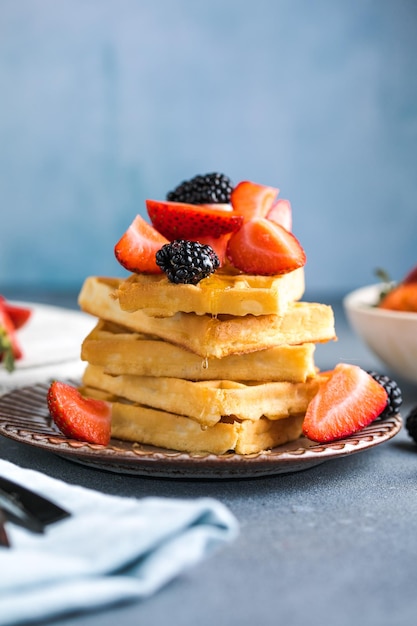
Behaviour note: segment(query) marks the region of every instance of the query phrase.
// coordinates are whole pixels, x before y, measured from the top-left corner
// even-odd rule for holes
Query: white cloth
[[[71,513],[70,517],[48,526],[44,535],[37,535],[6,521],[6,527],[12,548],[0,548],[0,626],[21,624],[54,617],[78,610],[91,610],[123,601],[143,599],[154,593],[184,570],[200,561],[222,545],[235,538],[238,532],[238,524],[234,517],[222,503],[210,498],[191,500],[150,497],[141,499],[110,496],[78,486],[73,486],[35,471],[22,468],[0,459],[0,475],[26,486],[56,502]]]

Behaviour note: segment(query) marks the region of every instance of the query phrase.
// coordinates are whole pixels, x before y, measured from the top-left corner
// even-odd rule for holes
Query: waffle
[[[233,274],[219,271],[200,281],[197,285],[183,284],[175,284],[169,281],[166,275],[134,274],[120,284],[115,294],[119,301],[121,310],[131,312],[141,310],[151,316],[158,317],[172,316],[179,312],[216,315],[223,314],[241,316],[249,314],[256,315],[283,315],[286,311],[289,303],[301,299],[305,289],[304,268],[300,268],[292,272],[278,276],[268,276]]]
[[[202,429],[199,423],[183,416],[126,402],[124,399],[91,387],[86,387],[81,390],[88,397],[104,399],[112,402],[112,437],[123,440],[137,442],[179,451],[194,453],[203,453],[224,454],[231,451],[244,455],[253,454],[295,440],[301,435],[303,415],[272,421],[264,417],[254,422],[225,419],[210,428]]]
[[[280,345],[296,345],[304,343],[318,343],[335,339],[334,319],[332,307],[318,303],[294,302],[289,304],[287,311],[284,316],[270,315],[252,315],[238,316],[221,315],[214,317],[210,315],[197,315],[193,313],[177,313],[171,317],[157,318],[150,316],[139,310],[131,313],[121,310],[119,304],[114,295],[115,291],[120,285],[121,280],[101,277],[88,277],[84,283],[79,296],[79,304],[82,310],[100,318],[120,324],[134,331],[157,336],[165,340],[188,349],[204,358],[221,358],[234,354],[244,354]]]
[[[183,378],[189,380],[218,380],[230,378],[241,381],[276,381],[303,382],[316,374],[314,359],[315,344],[311,343],[294,346],[283,345],[238,356],[232,355],[219,359],[215,358],[205,359],[181,347],[152,336],[133,332],[124,327],[100,319],[96,326],[83,341],[80,358],[91,364],[101,366],[106,374],[129,374],[137,376],[157,376]]]
[[[255,421],[263,416],[274,421],[294,415],[304,414],[309,403],[327,377],[323,375],[318,375],[304,383],[277,382],[259,383],[245,383],[229,380],[195,382],[178,378],[156,377],[145,377],[129,375],[114,376],[107,374],[98,366],[88,365],[83,375],[83,386],[100,389],[138,404],[182,415],[196,421],[205,427],[211,427],[217,423],[225,416],[232,416],[236,419]]]

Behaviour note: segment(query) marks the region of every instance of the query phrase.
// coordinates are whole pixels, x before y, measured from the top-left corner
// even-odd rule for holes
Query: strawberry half
[[[226,259],[226,255],[227,245],[230,238],[230,234],[226,234],[219,237],[205,236],[199,236],[198,242],[204,245],[208,245],[212,247],[216,254],[218,258],[220,263],[220,267],[224,266]]]
[[[246,273],[264,275],[271,275],[287,273],[305,265],[306,261],[306,256],[304,251],[296,237],[282,226],[264,218],[255,218],[245,223],[238,232],[232,235],[227,245],[227,257],[234,267]]]
[[[340,363],[335,368],[328,379],[319,389],[316,395],[309,404],[303,423],[303,434],[311,440],[322,443],[334,441],[356,433],[376,419],[383,412],[388,400],[388,395],[384,388],[369,374],[358,366]]]
[[[22,328],[28,321],[32,314],[32,309],[18,305],[13,305],[8,302],[3,296],[0,296],[0,306],[2,306],[7,313],[10,318],[15,330]]]
[[[228,233],[234,232],[239,229],[243,222],[243,218],[230,210],[214,208],[215,205],[195,205],[183,203],[166,201],[146,200],[147,211],[154,228],[168,239],[173,240],[177,239],[194,240],[201,236],[211,236],[216,238]]]
[[[7,371],[12,372],[15,366],[15,361],[21,358],[23,354],[20,344],[18,340],[13,322],[6,309],[4,302],[0,302],[0,359],[4,364]]]
[[[379,304],[379,308],[390,310],[417,313],[417,282],[408,282],[406,283],[400,283],[388,292],[382,299]]]
[[[402,282],[404,284],[406,284],[417,283],[417,265],[416,265],[407,273]]]
[[[283,226],[286,230],[291,231],[292,229],[292,210],[291,205],[289,201],[285,199],[278,199],[273,205],[265,217],[270,220]]]
[[[280,189],[263,185],[249,181],[242,181],[236,185],[231,194],[231,203],[234,211],[243,216],[246,221],[256,217],[265,217],[272,207],[275,199]]]
[[[161,273],[162,271],[157,265],[155,259],[155,253],[169,241],[139,215],[138,214],[132,223],[116,245],[114,251],[116,258],[121,265],[129,271],[137,273]]]
[[[50,385],[47,395],[47,402],[50,415],[57,426],[66,437],[97,444],[108,445],[111,435],[111,419],[112,405],[108,401],[84,398],[76,388],[66,383],[55,381]]]

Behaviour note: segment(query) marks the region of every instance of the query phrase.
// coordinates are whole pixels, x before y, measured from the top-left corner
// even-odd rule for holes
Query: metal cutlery
[[[71,514],[55,503],[27,488],[1,476],[0,479],[0,546],[6,547],[10,547],[10,542],[7,536],[5,525],[6,520],[19,525],[35,533],[43,533],[47,525],[57,522],[69,516]]]

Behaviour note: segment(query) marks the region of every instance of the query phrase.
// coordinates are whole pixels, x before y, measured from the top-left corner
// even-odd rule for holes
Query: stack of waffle
[[[304,270],[301,268],[280,276],[252,276],[220,270],[196,285],[170,283],[165,275],[134,274],[126,279],[91,277],[86,279],[79,296],[80,309],[98,318],[97,325],[83,342],[81,357],[87,364],[82,382],[82,390],[85,395],[112,401],[112,437],[182,451],[222,454],[231,451],[244,455],[258,452],[297,439],[301,433],[303,418],[308,404],[326,378],[325,374],[319,373],[314,362],[315,344],[335,339],[334,319],[331,307],[318,303],[301,302],[304,291]]]

